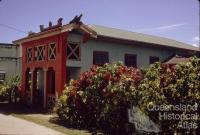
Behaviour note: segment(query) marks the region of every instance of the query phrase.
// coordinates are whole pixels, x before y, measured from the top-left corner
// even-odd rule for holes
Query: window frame
[[[27,47],[26,50],[26,61],[27,63],[31,63],[32,61],[33,55],[32,57],[33,51],[33,47]],[[31,50],[29,53],[30,48]],[[29,58],[29,57],[30,57],[31,58]],[[30,59],[30,62],[29,60]]]
[[[53,42],[48,44],[48,60],[56,60],[56,56],[57,56],[57,45],[56,42]],[[55,58],[53,59],[50,58],[50,50],[51,50],[51,52],[55,50],[55,54],[54,54]],[[53,50],[51,49],[51,47],[50,47],[53,43],[55,46]],[[52,53],[51,54],[52,54]]]
[[[158,56],[149,56],[149,64],[154,64],[155,62],[159,62],[160,61],[160,57]],[[152,62],[152,58],[158,58],[158,61],[156,61]]]
[[[80,61],[81,61],[81,43],[80,42],[76,42],[68,41],[66,51],[67,57],[66,55],[67,59],[67,60]],[[79,51],[79,53],[77,57],[79,58],[73,59],[68,58],[75,53],[76,49],[80,50]],[[70,44],[75,44],[78,46],[73,49],[70,47],[70,46]],[[68,54],[67,52],[69,47],[70,49],[70,53]],[[74,53],[73,54],[73,52],[74,52]]]
[[[137,68],[137,55],[135,54],[125,53],[124,56],[124,65],[126,65],[128,67],[132,67]],[[130,56],[134,56],[135,58],[135,66],[131,65],[128,65],[127,62],[126,58]]]
[[[5,81],[6,73],[0,72],[0,83],[4,81]],[[2,77],[2,78],[1,79],[1,77]]]
[[[45,50],[45,45],[37,45],[39,46],[35,46],[34,49],[34,60],[39,61],[44,61],[46,59],[45,56],[46,51]],[[43,55],[44,53],[43,58],[44,59],[40,60],[37,58],[39,58],[38,53],[36,56],[36,52],[39,53],[37,51],[39,47],[43,47]],[[41,52],[40,53],[41,55]]]
[[[98,51],[94,50],[93,53],[93,65],[100,65],[100,66],[106,63],[109,63],[110,62],[109,57],[109,52],[107,51]],[[96,64],[95,60],[95,56],[97,53],[102,54],[106,54],[107,58],[107,62],[106,62],[102,64]]]

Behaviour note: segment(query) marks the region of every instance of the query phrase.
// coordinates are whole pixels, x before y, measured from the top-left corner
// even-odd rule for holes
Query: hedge
[[[55,109],[59,117],[66,125],[78,128],[87,128],[91,130],[95,130],[100,129],[111,134],[128,134],[126,129],[127,119],[127,109],[133,105],[137,106],[156,123],[159,125],[161,134],[185,133],[191,134],[192,133],[199,133],[199,120],[192,120],[186,121],[197,125],[196,128],[180,128],[180,123],[186,122],[182,120],[173,120],[159,119],[159,114],[166,112],[167,113],[175,113],[179,115],[188,114],[200,114],[199,108],[200,100],[200,61],[197,57],[192,57],[189,62],[175,65],[167,65],[158,63],[152,64],[149,68],[143,69],[137,69],[130,67],[125,67],[122,63],[106,64],[100,67],[94,66],[89,70],[81,75],[77,80],[71,80],[70,84],[65,87],[62,95],[59,99]],[[170,108],[173,106],[181,104],[186,105],[194,105],[198,108],[195,110],[182,110],[176,111],[172,109],[167,111],[159,110],[150,110],[148,106],[159,106],[164,105]]]

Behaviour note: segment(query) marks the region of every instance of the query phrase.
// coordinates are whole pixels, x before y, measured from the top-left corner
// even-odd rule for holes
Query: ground
[[[56,117],[55,115],[46,113],[39,110],[34,109],[27,107],[5,103],[0,103],[0,134],[9,134],[31,135],[41,134],[42,135],[90,135],[92,134],[85,130],[82,130],[74,129],[63,126],[56,121]]]
[[[53,130],[44,126],[39,125],[29,121],[18,118],[15,117],[11,115],[7,115],[3,114],[0,113],[0,121],[1,119],[0,126],[0,134],[17,135],[36,135],[40,134],[45,135],[65,135],[60,132]]]

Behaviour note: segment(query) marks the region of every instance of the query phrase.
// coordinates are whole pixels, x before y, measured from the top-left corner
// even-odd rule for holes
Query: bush
[[[160,124],[161,129],[162,133],[173,133],[177,132],[182,133],[192,133],[199,130],[198,121],[194,120],[173,119],[159,119],[160,114],[165,114],[163,113],[171,114],[175,114],[180,116],[186,114],[192,115],[198,113],[196,114],[200,114],[199,110],[200,100],[200,60],[195,57],[192,57],[189,62],[170,66],[170,65],[161,64],[157,63],[151,66],[147,69],[143,71],[144,77],[140,84],[138,88],[140,99],[139,105],[141,109],[147,113],[154,121]],[[167,107],[172,108],[172,106],[186,105],[190,105],[199,107],[193,110],[187,110],[182,109],[176,112],[176,109],[166,110],[165,111],[161,110],[147,110],[151,107],[148,106],[154,107],[158,107],[160,106],[163,105]],[[186,122],[189,122],[187,126],[191,125],[196,127],[186,127]]]
[[[80,76],[78,80],[72,80],[69,86],[66,86],[62,96],[59,99],[56,109],[56,111],[61,120],[65,121],[66,124],[70,124],[70,126],[75,126],[81,128],[88,128],[92,130],[97,129],[101,129],[105,131],[110,132],[110,131],[115,134],[120,133],[118,134],[126,132],[124,127],[127,122],[126,113],[127,115],[126,109],[130,106],[137,96],[137,90],[136,90],[141,79],[141,75],[138,69],[132,68],[128,68],[120,63],[116,63],[110,65],[106,64],[101,67],[94,66],[88,71],[84,73]]]
[[[2,84],[0,84],[0,102],[4,102],[4,101],[8,100],[8,94],[7,87],[6,87]]]
[[[4,82],[2,82],[4,83],[0,85],[0,100],[2,101],[6,101],[6,100],[10,102],[11,103],[19,102],[20,98],[19,87],[21,79],[20,75],[9,75],[11,76],[7,76]]]
[[[125,129],[124,127],[127,122],[126,113],[126,109],[133,105],[138,106],[145,113],[156,123],[160,125],[161,133],[164,134],[172,134],[176,133],[189,134],[200,133],[200,124],[198,120],[200,112],[200,58],[192,57],[189,62],[175,65],[170,65],[155,63],[148,68],[139,70],[134,68],[129,68],[119,63],[110,65],[106,64],[101,67],[94,66],[88,71],[81,75],[78,80],[72,80],[69,86],[66,86],[62,96],[60,97],[56,107],[56,111],[60,119],[71,126],[79,127],[83,127],[95,129],[102,129],[113,134],[125,134]],[[197,119],[191,119],[187,120],[170,118],[160,120],[159,115],[165,113],[169,114],[188,115],[197,114]],[[186,105],[196,106],[195,110],[182,109],[176,110],[171,108],[177,105]],[[148,107],[158,107],[162,105],[169,109],[159,110],[152,110]],[[183,126],[187,123],[192,123],[193,127]]]

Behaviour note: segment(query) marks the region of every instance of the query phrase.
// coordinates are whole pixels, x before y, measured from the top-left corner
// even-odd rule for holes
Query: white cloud
[[[193,43],[192,46],[198,47],[200,46],[196,43]]]
[[[200,47],[200,40],[199,36],[196,36],[192,38],[193,45],[192,43],[192,45],[196,47]]]
[[[175,28],[178,27],[186,25],[186,23],[178,23],[180,24],[175,24],[171,25],[161,26],[154,29],[163,30],[170,30]]]
[[[188,23],[179,23],[177,24],[165,25],[156,27],[148,28],[140,29],[136,30],[138,29],[134,30],[137,31],[141,32],[148,31],[153,31],[151,32],[160,31],[158,32],[163,31],[167,31],[175,29],[178,27],[180,27],[185,25]]]
[[[200,38],[198,36],[194,36],[196,37],[193,37],[192,41],[195,42],[199,42],[200,40]]]

